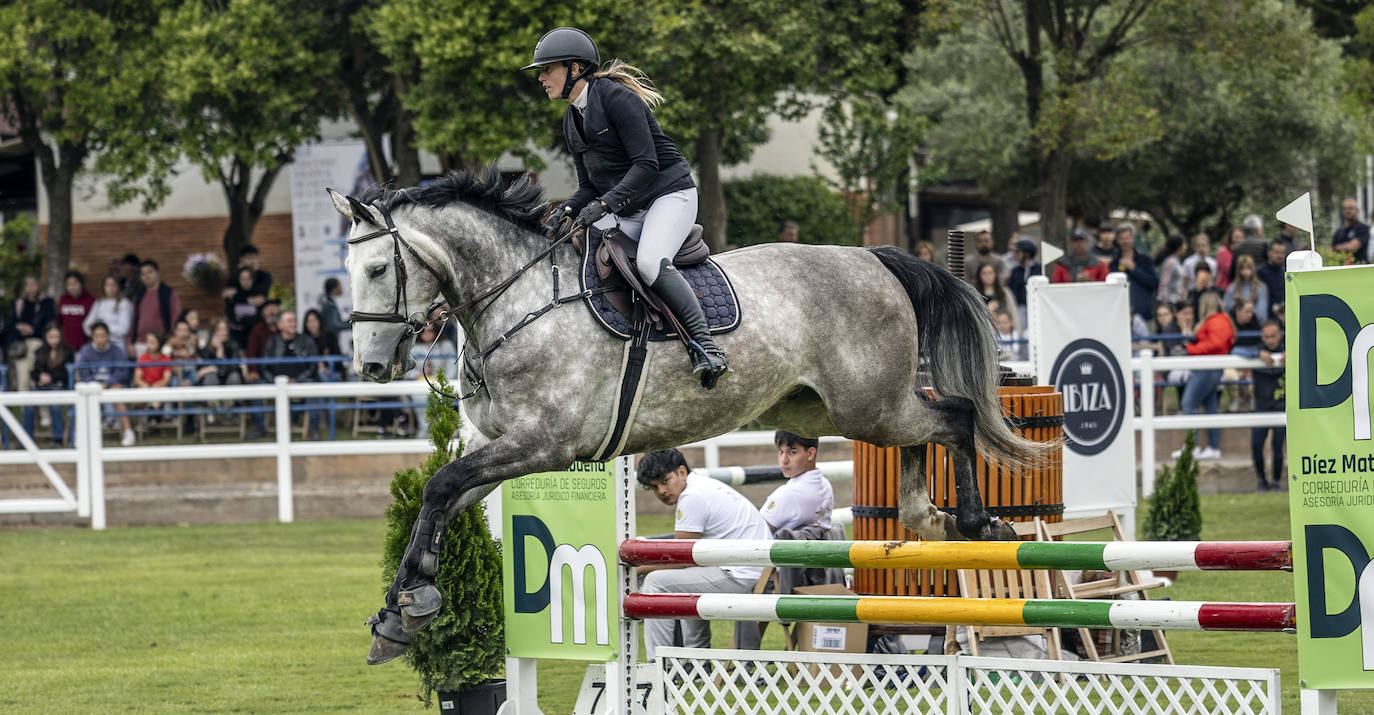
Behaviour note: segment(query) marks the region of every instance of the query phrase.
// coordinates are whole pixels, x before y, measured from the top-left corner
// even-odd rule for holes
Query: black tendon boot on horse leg
[[[423,504],[395,578],[386,598],[387,605],[368,620],[374,636],[367,660],[368,664],[379,664],[395,658],[404,653],[415,634],[427,626],[436,616],[442,604],[442,596],[434,583],[438,568],[438,561],[444,549],[444,536],[452,519],[492,491],[465,478],[466,473],[455,461],[439,469],[424,486]]]
[[[442,603],[442,596],[432,581],[437,573],[438,559],[443,550],[443,536],[449,520],[442,510],[428,505],[423,508],[413,527],[411,537],[392,585],[387,594],[387,605],[366,622],[372,627],[373,640],[367,659],[367,664],[374,665],[386,662],[404,653],[414,636],[434,619]]]
[[[691,344],[688,348],[694,376],[699,378],[704,388],[711,389],[722,379],[730,374],[731,369],[726,361],[724,351],[717,346],[710,334],[708,324],[695,292],[668,259],[663,259],[658,277],[650,287],[674,313],[688,334]]]

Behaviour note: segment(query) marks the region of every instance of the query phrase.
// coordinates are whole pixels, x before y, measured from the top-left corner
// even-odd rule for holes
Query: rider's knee
[[[636,269],[645,285],[652,286],[661,274],[664,267],[671,267],[671,262],[665,259],[657,262],[650,260],[640,260],[636,262]]]

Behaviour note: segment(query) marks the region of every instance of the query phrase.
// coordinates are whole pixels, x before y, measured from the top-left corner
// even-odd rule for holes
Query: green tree
[[[974,23],[949,29],[933,44],[917,47],[905,60],[912,81],[896,96],[901,112],[929,120],[925,144],[931,151],[921,173],[922,184],[973,179],[994,206],[1018,206],[1035,188],[1035,166],[1029,151],[1029,132],[1024,116],[1025,84],[1006,79],[1016,73],[1013,63],[997,45],[987,27]],[[1004,229],[994,215],[994,237],[1004,241],[1014,228]]]
[[[1238,3],[1182,3],[1146,22],[1154,42],[1122,57],[1115,78],[1139,91],[1148,105],[1159,108],[1157,115],[1161,136],[1107,163],[1108,173],[1099,183],[1124,206],[1147,211],[1172,231],[1192,236],[1209,220],[1221,226],[1239,224],[1238,213],[1246,206],[1282,206],[1305,187],[1318,185],[1330,192],[1356,180],[1350,122],[1340,113],[1341,65],[1339,43],[1317,37],[1304,11],[1279,0],[1248,0]]]
[[[0,229],[0,295],[5,295],[11,298],[20,294],[25,277],[40,272],[43,266],[43,253],[33,244],[34,234],[34,223],[30,218],[21,215],[5,222]]]
[[[1143,523],[1144,539],[1148,541],[1195,541],[1201,539],[1202,521],[1197,480],[1199,468],[1193,452],[1196,444],[1196,431],[1190,430],[1186,435],[1182,454],[1174,465],[1163,465],[1159,470],[1154,493],[1147,501]]]
[[[1289,195],[1295,186],[1336,185],[1350,178],[1349,122],[1339,116],[1334,102],[1337,65],[1333,44],[1316,38],[1301,12],[1281,0],[1247,0],[1217,4],[1202,0],[1160,0],[1161,4],[1132,25],[1131,41],[1106,64],[1099,79],[1080,84],[1068,95],[1051,94],[1060,115],[1048,125],[1078,138],[1063,145],[1068,193],[1074,201],[1064,209],[1082,215],[1102,215],[1118,206],[1146,210],[1175,232],[1192,233],[1210,221],[1225,221],[1247,205],[1266,205]],[[1031,104],[1026,83],[1005,80],[1018,72],[1017,64],[994,39],[998,32],[991,21],[963,18],[935,43],[908,56],[916,80],[899,98],[913,111],[932,118],[929,143],[936,170],[958,178],[974,178],[994,202],[1014,205],[1040,188],[1044,208],[1043,162],[1035,142],[1042,131],[1027,120],[1026,107]],[[1061,223],[1042,215],[1047,239]]]
[[[845,199],[832,190],[823,180],[812,176],[785,177],[764,175],[756,175],[746,179],[737,179],[724,182],[724,192],[727,203],[732,207],[729,228],[729,240],[732,245],[740,247],[775,241],[781,222],[789,220],[798,223],[800,242],[814,244],[861,245],[861,236],[855,232],[853,219]]]
[[[157,42],[165,53],[162,78],[166,106],[166,132],[172,147],[200,168],[206,180],[222,186],[230,219],[222,239],[230,266],[237,265],[239,250],[250,241],[272,186],[298,146],[317,138],[321,121],[340,112],[336,97],[329,91],[329,80],[339,62],[327,48],[322,17],[285,0],[190,1],[164,15]]]
[[[1024,117],[1025,146],[1033,167],[1044,238],[1062,246],[1067,232],[1068,188],[1075,159],[1085,155],[1108,160],[1157,133],[1150,120],[1153,108],[1131,102],[1111,101],[1121,97],[1112,90],[1130,90],[1109,80],[1115,59],[1143,40],[1140,23],[1161,0],[1126,0],[1114,3],[1104,0],[950,0],[942,13],[933,16],[934,27],[964,27],[963,34],[982,38],[990,36],[1011,64],[1004,66],[1003,81],[1016,76],[1022,86],[1022,101],[1017,108]],[[941,37],[942,43],[956,40]]]
[[[1367,153],[1374,153],[1374,127],[1368,119],[1374,112],[1374,5],[1368,5],[1354,17],[1355,34],[1347,46],[1356,48],[1350,52],[1345,61],[1344,70],[1344,82],[1346,90],[1342,98],[1342,102],[1356,129],[1360,147]]]
[[[329,79],[330,88],[355,124],[367,151],[373,180],[380,184],[411,186],[420,181],[420,163],[412,115],[401,101],[401,96],[408,84],[407,77],[392,70],[390,62],[373,39],[372,25],[375,21],[375,4],[364,0],[313,0],[308,6],[318,12],[324,25],[323,40],[336,46],[337,65]]]
[[[798,119],[822,97],[856,74],[874,75],[876,85],[891,84],[892,72],[873,60],[889,40],[882,28],[890,28],[900,14],[901,4],[888,0],[863,0],[846,4],[842,10],[824,3],[797,3],[774,0],[742,0],[727,3],[645,4],[629,25],[645,34],[630,40],[627,59],[647,70],[668,98],[656,114],[697,169],[700,200],[699,216],[713,251],[724,249],[728,217],[720,168],[746,160],[755,147],[768,139],[766,120],[771,117]]]
[[[608,18],[616,17],[614,9],[601,0],[574,6],[542,0],[522,0],[518,3],[470,2],[459,0],[390,0],[378,6],[367,24],[369,36],[388,61],[387,69],[397,78],[398,96],[405,110],[413,117],[418,146],[437,154],[442,169],[473,168],[488,164],[508,153],[520,158],[530,169],[542,166],[533,149],[562,138],[557,122],[566,105],[549,101],[533,77],[518,70],[528,63],[538,40],[545,31],[566,23],[581,26],[596,35],[597,27],[605,27],[605,36],[613,35]]]
[[[445,601],[431,625],[416,635],[404,657],[420,677],[421,697],[428,705],[433,690],[458,691],[482,683],[501,671],[504,664],[505,640],[502,602],[502,567],[500,553],[488,529],[483,505],[478,503],[453,520],[448,527],[435,581]],[[463,445],[458,435],[462,420],[457,410],[446,400],[431,392],[427,401],[426,414],[430,427],[430,440],[434,448],[420,467],[396,471],[391,486],[393,502],[386,511],[387,531],[382,560],[384,590],[389,587],[395,576],[423,502],[424,485],[437,470],[462,455]],[[450,392],[450,385],[441,371],[436,381],[441,391]]]
[[[140,177],[159,176],[171,166],[164,156],[120,150],[138,143],[138,139],[159,116],[152,109],[158,60],[147,39],[157,21],[159,2],[110,3],[93,0],[31,0],[0,5],[0,112],[15,126],[26,148],[36,156],[48,205],[47,292],[57,295],[70,259],[74,180],[98,156],[97,168],[108,175],[112,186],[111,200],[116,202],[142,195],[153,205],[166,193],[165,183],[140,181]]]
[[[1374,59],[1374,43],[1368,38],[1358,38],[1357,15],[1370,7],[1367,0],[1296,0],[1296,4],[1311,11],[1312,24],[1319,34],[1327,38],[1336,40],[1342,43],[1344,56]]]
[[[833,184],[848,194],[855,203],[854,222],[860,244],[869,224],[879,215],[897,208],[897,188],[902,178],[906,176],[910,159],[922,140],[924,120],[915,114],[905,114],[878,96],[841,95],[833,99],[823,112],[817,153],[834,167],[838,178]]]

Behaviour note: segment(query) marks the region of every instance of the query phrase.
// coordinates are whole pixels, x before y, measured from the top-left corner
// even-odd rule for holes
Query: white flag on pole
[[[1309,233],[1312,240],[1312,246],[1315,246],[1311,205],[1310,193],[1306,193],[1278,211],[1275,217],[1280,221],[1286,223]]]

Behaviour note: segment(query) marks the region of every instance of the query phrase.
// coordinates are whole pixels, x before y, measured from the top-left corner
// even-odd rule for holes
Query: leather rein
[[[559,297],[559,267],[550,260],[553,276],[553,298],[548,304],[528,314],[489,345],[474,355],[481,365],[476,371],[469,364],[467,337],[458,355],[473,389],[462,395],[445,392],[431,382],[424,368],[448,321],[456,319],[457,313],[489,300],[477,310],[474,321],[484,313],[528,270],[551,255],[558,246],[578,234],[580,226],[571,220],[565,220],[560,230],[543,251],[508,277],[456,307],[447,307],[450,284],[402,235],[394,223],[390,212],[379,200],[371,204],[382,216],[386,227],[370,233],[346,239],[350,245],[389,235],[393,243],[393,262],[396,273],[396,291],[391,312],[385,313],[352,311],[349,323],[366,322],[403,323],[409,330],[397,341],[396,352],[408,336],[420,334],[428,326],[440,324],[435,339],[430,345],[420,366],[421,375],[432,392],[447,399],[460,401],[471,397],[485,387],[485,359],[516,333],[553,308],[592,296],[601,290],[586,290],[570,296]],[[434,277],[440,287],[441,298],[433,303],[424,311],[411,311],[406,293],[408,276],[402,246],[418,264]],[[428,317],[441,307],[439,313],[433,318]]]

